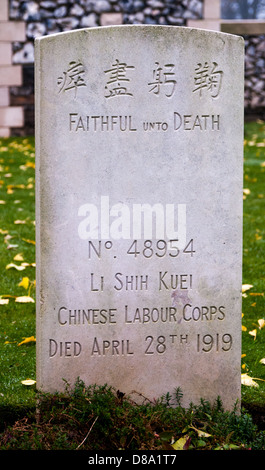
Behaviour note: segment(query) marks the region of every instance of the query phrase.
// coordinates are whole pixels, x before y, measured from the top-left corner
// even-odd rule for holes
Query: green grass
[[[249,406],[253,405],[265,407],[265,371],[265,365],[260,363],[260,360],[265,357],[265,328],[259,329],[258,320],[265,319],[265,225],[265,126],[263,122],[246,123],[245,130],[244,163],[244,189],[250,191],[245,191],[244,207],[243,242],[243,284],[249,284],[254,286],[246,292],[247,297],[243,297],[243,302],[242,311],[244,315],[242,321],[244,327],[246,327],[246,331],[242,331],[242,353],[247,355],[241,359],[243,367],[242,372],[247,372],[251,377],[262,379],[257,381],[259,387],[257,388],[242,386],[242,400]],[[249,331],[257,330],[256,338],[250,335]]]
[[[178,413],[182,416],[183,426],[175,421],[181,418],[162,403],[157,408],[146,406],[137,408],[124,399],[121,403],[119,398],[107,389],[97,391],[97,411],[94,407],[84,410],[85,404],[94,403],[90,395],[79,388],[79,395],[44,399],[49,402],[48,411],[43,413],[43,428],[38,436],[38,425],[35,421],[35,408],[37,395],[35,387],[23,385],[22,380],[36,378],[35,363],[35,340],[19,345],[26,338],[35,337],[35,303],[17,303],[17,297],[26,296],[35,299],[35,246],[33,242],[35,238],[34,139],[29,138],[0,139],[0,320],[0,448],[13,448],[18,445],[18,438],[26,435],[29,448],[75,448],[89,431],[97,416],[102,412],[104,419],[98,418],[93,427],[93,445],[102,449],[107,446],[108,433],[113,432],[109,445],[109,449],[128,448],[130,435],[131,448],[156,448],[169,445],[162,439],[173,425],[182,431],[191,417],[179,409]],[[243,283],[252,285],[243,298],[242,310],[244,314],[242,322],[245,329],[242,333],[242,372],[255,379],[259,387],[242,386],[242,399],[243,411],[248,409],[259,422],[265,421],[265,365],[259,362],[265,355],[265,327],[260,329],[258,321],[265,318],[265,139],[265,122],[253,122],[245,125],[244,180],[245,197],[244,207]],[[215,437],[211,441],[211,448],[247,445],[265,448],[263,435],[253,445],[254,427],[248,415],[242,414],[240,423],[234,416],[222,413],[224,420],[221,424],[220,407],[218,416],[219,430],[212,425],[216,418],[216,408],[201,415],[202,409],[196,411],[201,417],[192,421],[194,427],[202,428]],[[191,448],[198,447],[209,449],[208,441],[202,438],[200,443],[197,431],[189,429],[189,433],[193,433]],[[231,419],[238,430],[246,429],[246,422],[252,434],[245,441],[241,435],[236,438],[236,430],[231,428]],[[10,442],[4,429],[8,424],[20,419]],[[25,269],[5,268],[12,263],[20,267],[26,262]],[[29,284],[26,288],[19,285],[23,278],[28,278]],[[73,399],[79,403],[73,416]],[[176,441],[183,433],[174,431]],[[26,437],[20,448],[27,448]],[[256,338],[248,333],[256,329]],[[69,433],[72,433],[73,443],[71,447]],[[1,304],[5,298],[9,304]],[[82,413],[87,417],[83,423]],[[27,428],[25,420],[32,425]],[[158,434],[160,438],[154,439],[154,434]],[[233,439],[229,437],[229,432],[233,434]],[[19,260],[13,259],[20,254]],[[67,417],[71,416],[70,425]],[[102,444],[97,443],[103,438]],[[135,416],[138,412],[138,422]]]
[[[32,404],[35,391],[20,384],[22,380],[29,378],[35,379],[35,342],[17,346],[27,337],[35,336],[35,303],[17,303],[14,297],[31,295],[34,299],[35,293],[34,283],[35,279],[35,266],[27,266],[22,272],[14,268],[6,269],[9,264],[20,266],[24,263],[33,264],[35,260],[35,245],[25,240],[35,241],[35,195],[34,182],[35,178],[34,161],[34,139],[18,139],[0,139],[0,253],[0,297],[9,299],[8,305],[0,305],[0,358],[1,362],[0,375],[0,406],[22,406]],[[31,292],[18,285],[25,276],[30,279]],[[21,255],[24,261],[14,261],[15,255]]]

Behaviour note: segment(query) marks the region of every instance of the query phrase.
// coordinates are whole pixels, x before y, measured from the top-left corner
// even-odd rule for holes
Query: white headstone
[[[211,401],[220,396],[226,408],[231,408],[240,396],[241,340],[241,291],[244,44],[242,37],[216,32],[169,26],[119,26],[78,30],[36,39],[36,200],[37,290],[37,387],[45,391],[63,390],[66,382],[73,384],[78,377],[87,384],[108,384],[129,395],[135,391],[153,399],[181,387],[184,406],[204,398]]]

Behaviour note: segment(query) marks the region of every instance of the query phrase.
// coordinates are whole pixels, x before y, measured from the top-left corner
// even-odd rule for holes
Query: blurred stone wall
[[[246,114],[260,115],[264,120],[265,116],[265,35],[260,36],[245,36],[245,48],[246,52],[245,59],[245,104]]]
[[[12,46],[12,64],[22,64],[23,76],[22,86],[10,86],[10,102],[12,106],[24,106],[24,128],[12,128],[12,135],[28,135],[34,133],[34,39],[41,36],[80,28],[127,24],[141,24],[186,26],[189,19],[203,19],[203,0],[81,0],[77,1],[67,0],[31,0],[27,1],[9,0],[9,21],[24,21],[26,25],[26,42],[15,41]],[[245,71],[245,111],[246,117],[265,119],[265,35],[261,36],[245,36],[246,46]]]

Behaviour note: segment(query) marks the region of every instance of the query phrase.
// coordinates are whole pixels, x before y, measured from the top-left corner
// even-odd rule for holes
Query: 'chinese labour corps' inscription
[[[241,278],[242,216],[243,42],[241,37],[186,28],[151,26],[124,26],[88,29],[54,35],[36,40],[36,233],[37,259],[37,387],[50,392],[63,389],[66,381],[72,385],[79,376],[86,384],[109,384],[125,393],[157,398],[180,387],[184,406],[201,399],[214,400],[219,394],[226,408],[231,408],[240,396]]]

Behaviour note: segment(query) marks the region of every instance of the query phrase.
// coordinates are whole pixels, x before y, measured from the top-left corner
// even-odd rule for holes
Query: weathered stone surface
[[[37,385],[39,389],[51,391],[62,389],[66,380],[72,384],[78,376],[87,383],[109,384],[126,393],[138,392],[152,399],[181,387],[184,407],[203,398],[213,401],[220,395],[226,408],[231,408],[240,395],[241,349],[241,291],[242,207],[244,42],[241,37],[186,28],[151,26],[122,26],[88,29],[36,39],[36,200],[37,297]]]

